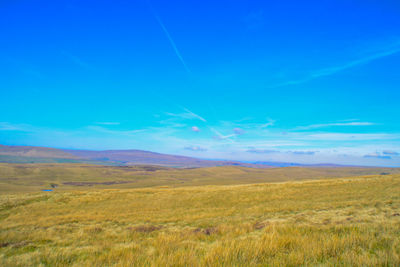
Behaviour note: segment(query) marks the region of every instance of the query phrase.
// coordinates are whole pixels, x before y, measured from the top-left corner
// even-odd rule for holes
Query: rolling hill
[[[54,158],[73,159],[77,159],[77,157],[72,154],[59,149],[43,147],[27,146],[10,146],[0,145],[0,155],[7,156],[23,157],[46,158]]]
[[[208,160],[176,155],[164,154],[154,152],[139,150],[109,150],[101,151],[79,150],[63,150],[63,151],[71,154],[78,158],[90,160],[119,162],[125,165],[156,165],[178,167],[202,167],[225,166],[238,166],[247,167],[268,168],[273,166],[265,165],[261,165],[236,161]]]
[[[128,166],[137,165],[158,165],[163,166],[188,168],[195,167],[233,166],[251,167],[258,168],[271,168],[272,166],[265,164],[255,164],[236,161],[212,160],[201,159],[190,157],[158,153],[154,152],[138,150],[106,150],[102,151],[61,149],[29,146],[8,146],[0,145],[0,162],[7,163],[90,163],[108,165],[124,165]]]

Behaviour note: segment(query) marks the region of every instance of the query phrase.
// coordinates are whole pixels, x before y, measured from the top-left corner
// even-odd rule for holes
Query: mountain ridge
[[[119,150],[113,149],[96,151],[98,150],[70,149],[61,149],[48,147],[32,146],[12,146],[0,144],[0,162],[11,163],[47,163],[51,162],[58,163],[88,163],[104,165],[123,165],[127,166],[144,165],[155,165],[171,167],[190,168],[195,168],[221,166],[237,166],[255,168],[303,167],[365,167],[363,166],[334,164],[330,163],[306,164],[287,162],[259,161],[250,162],[248,161],[224,160],[218,159],[203,159],[180,155],[167,154],[143,150],[133,149]]]
[[[52,159],[63,162],[79,163],[81,161],[88,163],[92,162],[98,164],[116,164],[132,166],[133,165],[156,165],[174,167],[202,167],[225,166],[237,166],[257,168],[272,168],[273,166],[248,163],[238,161],[220,160],[208,160],[185,156],[166,154],[142,150],[128,149],[130,150],[105,150],[99,151],[89,150],[61,149],[45,147],[29,146],[12,146],[0,145],[0,156],[3,156],[0,161],[5,162],[28,162],[35,163],[48,162]]]

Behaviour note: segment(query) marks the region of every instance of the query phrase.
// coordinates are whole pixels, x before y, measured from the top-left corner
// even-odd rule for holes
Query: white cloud
[[[234,134],[239,135],[241,135],[245,133],[246,132],[242,129],[237,127],[233,129]]]
[[[194,132],[200,132],[200,130],[197,126],[193,126],[192,128],[191,126],[191,130]]]
[[[282,136],[281,129],[271,130],[261,130],[260,128],[246,129],[246,135],[240,136],[232,132],[232,124],[223,125],[218,128],[203,126],[201,134],[190,134],[191,128],[187,125],[183,128],[168,124],[142,129],[130,129],[118,130],[113,127],[94,125],[72,129],[60,129],[40,127],[24,124],[13,124],[0,122],[0,130],[7,131],[21,131],[19,141],[11,141],[15,143],[44,146],[83,149],[141,149],[164,153],[193,156],[200,156],[206,158],[216,158],[233,160],[262,161],[270,160],[277,161],[307,163],[335,163],[359,165],[366,164],[373,165],[400,166],[400,158],[394,154],[400,151],[400,134],[378,133],[373,134],[353,133],[328,133],[294,132]],[[369,153],[374,150],[380,153]],[[211,138],[213,134],[217,136],[213,139]],[[349,155],[344,159],[343,154]],[[233,134],[223,135],[229,132]],[[392,157],[391,161],[386,159]]]
[[[400,155],[400,153],[395,151],[388,150],[384,150],[383,152],[382,150],[382,154],[387,155],[397,156]]]
[[[295,130],[305,130],[321,128],[337,126],[368,126],[375,125],[375,123],[369,122],[340,122],[338,123],[332,123],[320,124],[316,124],[305,126],[300,126],[295,128]]]
[[[364,155],[364,158],[371,158],[386,159],[391,159],[391,156],[383,155],[379,154],[381,153],[376,152],[374,153],[372,153]]]

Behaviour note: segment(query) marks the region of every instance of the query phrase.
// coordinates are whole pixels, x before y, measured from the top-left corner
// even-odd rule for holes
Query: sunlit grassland
[[[18,194],[4,194],[0,196],[0,265],[6,266],[165,266],[279,266],[319,265],[326,266],[396,266],[400,265],[400,174],[296,182],[221,186],[194,186],[174,188],[108,189]]]
[[[393,174],[400,173],[400,168],[306,168],[296,167],[261,169],[231,166],[203,168],[181,169],[156,166],[133,166],[129,167],[119,166],[107,166],[83,164],[0,164],[0,194],[19,192],[37,192],[55,185],[57,186],[55,190],[60,191],[70,190],[105,189],[115,188],[120,189],[162,186],[177,187],[199,185],[226,185],[258,183],[292,181],[367,175],[378,174]]]

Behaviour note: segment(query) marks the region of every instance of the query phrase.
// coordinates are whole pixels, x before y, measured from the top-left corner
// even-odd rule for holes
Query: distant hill
[[[52,158],[73,159],[77,159],[77,157],[65,151],[59,149],[43,147],[27,146],[10,146],[0,145],[0,155],[7,156],[27,157],[40,158]]]
[[[48,148],[44,147],[24,146],[8,146],[0,145],[0,162],[17,163],[88,163],[108,165],[156,165],[174,167],[182,167],[186,168],[195,167],[233,166],[260,168],[271,168],[272,166],[265,164],[260,164],[246,163],[237,161],[207,160],[190,157],[157,153],[148,151],[136,150],[107,150],[103,151],[81,150],[75,150]]]
[[[126,166],[145,165],[155,165],[171,167],[190,168],[206,167],[225,166],[235,166],[255,168],[299,167],[362,167],[360,166],[349,166],[333,164],[304,164],[285,162],[273,162],[267,161],[247,162],[223,160],[206,159],[202,159],[184,156],[165,154],[140,150],[107,150],[101,151],[60,149],[43,147],[27,146],[10,146],[0,145],[0,162],[7,163],[84,163],[106,165],[122,165]]]
[[[207,160],[190,157],[166,154],[140,150],[109,150],[101,151],[79,150],[62,150],[77,157],[83,159],[101,161],[109,161],[122,163],[126,165],[144,165],[142,164],[157,165],[179,167],[202,167],[225,166],[238,166],[247,167],[268,168],[273,167],[268,165],[260,165],[249,163],[245,163],[237,161]]]
[[[266,165],[276,167],[328,167],[332,168],[347,167],[364,167],[366,166],[352,165],[345,165],[328,163],[310,164],[305,164],[286,162],[274,162],[266,161],[268,162],[262,161],[258,161],[256,162],[252,162],[253,164],[260,165]]]
[[[277,162],[255,161],[257,162],[252,162],[253,164],[262,165],[267,165],[277,167],[294,167],[305,166],[302,164],[297,163],[283,162]]]

